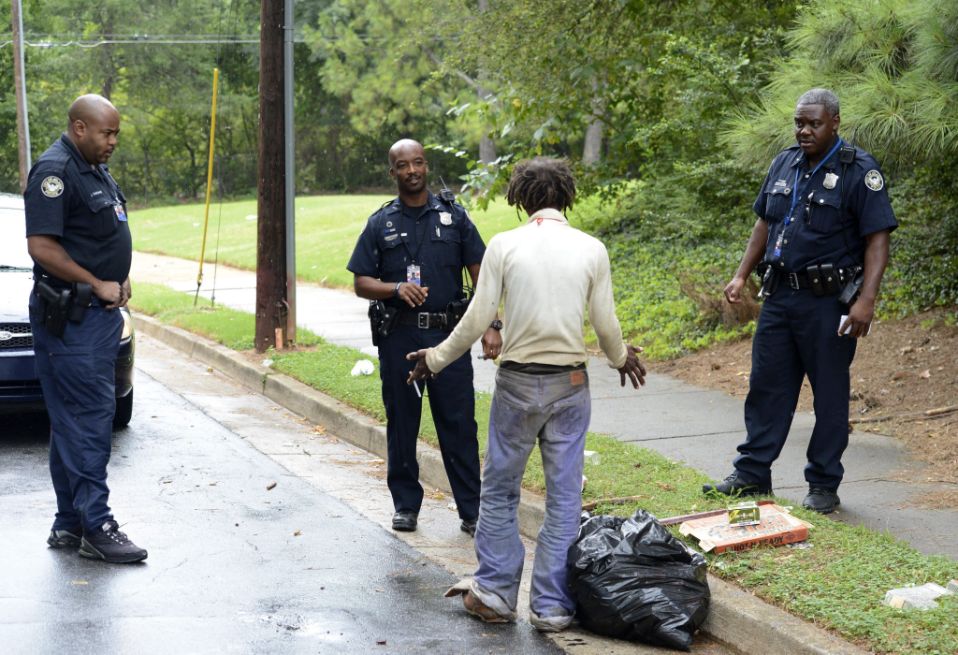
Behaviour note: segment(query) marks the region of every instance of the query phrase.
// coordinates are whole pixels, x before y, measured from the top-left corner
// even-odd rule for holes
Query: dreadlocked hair
[[[562,212],[572,207],[575,197],[575,183],[570,167],[565,160],[546,157],[536,157],[532,159],[520,161],[514,168],[506,193],[508,204],[524,210],[530,215],[542,209],[553,208]]]

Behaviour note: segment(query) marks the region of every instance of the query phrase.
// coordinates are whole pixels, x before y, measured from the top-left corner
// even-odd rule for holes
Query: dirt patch
[[[914,459],[928,465],[898,472],[901,478],[910,481],[939,483],[946,489],[925,506],[958,508],[958,327],[947,324],[945,311],[934,311],[900,320],[875,322],[871,335],[860,342],[851,371],[850,421],[855,430],[879,433],[900,439]],[[747,392],[751,361],[751,339],[717,346],[677,359],[654,364],[654,369],[695,385],[719,390],[744,399]],[[806,378],[799,403],[799,411],[812,411],[812,394]]]

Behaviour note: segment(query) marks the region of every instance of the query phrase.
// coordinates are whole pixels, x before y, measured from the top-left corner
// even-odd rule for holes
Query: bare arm
[[[880,285],[889,258],[890,240],[888,229],[865,236],[866,246],[864,260],[864,277],[860,294],[858,298],[850,308],[848,316],[839,329],[839,334],[844,334],[847,326],[851,326],[847,335],[858,338],[866,336],[873,318]]]
[[[732,279],[724,289],[724,294],[728,302],[733,304],[741,302],[741,292],[746,283],[748,276],[761,260],[765,253],[765,249],[768,236],[768,225],[763,219],[757,219],[747,245],[742,259]]]
[[[399,283],[384,282],[370,276],[354,275],[354,290],[359,297],[371,300],[383,300],[395,297],[399,297],[411,307],[417,307],[424,303],[428,294],[428,287],[421,287],[415,284],[403,282]]]
[[[122,282],[100,280],[73,260],[55,237],[44,235],[33,235],[28,237],[28,251],[30,255],[43,269],[59,279],[71,283],[75,282],[89,284],[96,296],[111,308],[125,305],[129,297],[129,279]]]

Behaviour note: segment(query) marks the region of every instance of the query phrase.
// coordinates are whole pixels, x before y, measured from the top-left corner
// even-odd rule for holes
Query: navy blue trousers
[[[420,512],[424,492],[419,480],[419,469],[416,457],[416,448],[421,418],[422,402],[412,385],[405,384],[413,364],[404,358],[409,352],[434,346],[444,340],[448,333],[440,330],[422,330],[412,326],[397,326],[389,336],[383,338],[379,345],[380,373],[382,384],[382,395],[387,417],[388,485],[396,511]],[[428,399],[438,438],[443,461],[460,517],[466,520],[476,520],[479,512],[480,474],[471,353],[467,352],[446,368],[435,378],[426,382],[424,392]]]
[[[814,396],[815,425],[806,452],[805,478],[810,486],[837,489],[845,472],[840,460],[848,444],[848,421],[850,386],[849,369],[854,357],[857,342],[855,338],[837,336],[840,317],[848,309],[833,296],[816,297],[810,290],[780,289],[764,301],[753,341],[749,392],[745,402],[746,441],[738,447],[739,456],[734,461],[735,468],[746,480],[771,487],[771,466],[781,452],[789,432],[804,377],[808,377]]]
[[[81,323],[68,322],[62,338],[53,337],[43,326],[39,299],[31,294],[30,315],[38,373],[50,422],[50,447],[49,464],[58,509],[52,529],[75,529],[94,530],[113,517],[108,505],[107,468],[111,450],[112,422],[115,410],[115,362],[119,346],[123,322],[119,312],[98,307],[88,308]]]

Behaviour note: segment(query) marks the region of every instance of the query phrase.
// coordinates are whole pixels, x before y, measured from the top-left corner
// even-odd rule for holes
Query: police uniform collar
[[[72,141],[65,132],[61,136],[61,143],[74,159],[77,164],[78,168],[81,173],[87,173],[92,174],[95,168],[99,168],[100,166],[95,167],[88,162],[86,160]]]
[[[801,163],[807,164],[807,158],[804,152],[800,148],[800,146],[796,144],[787,150],[791,150],[794,148],[798,149],[798,154],[791,159],[790,168],[794,168]],[[822,167],[827,168],[834,168],[837,157],[831,156],[825,163],[821,164]],[[831,149],[835,147],[836,143],[833,142],[825,152],[824,156],[832,155]],[[843,142],[840,136],[836,136],[836,142]]]

